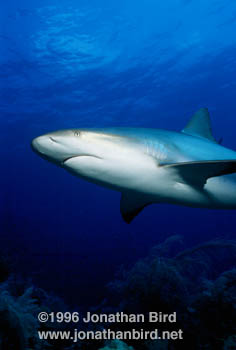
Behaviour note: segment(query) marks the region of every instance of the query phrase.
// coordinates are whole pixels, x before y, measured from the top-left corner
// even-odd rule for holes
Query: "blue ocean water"
[[[83,305],[96,305],[106,296],[105,285],[114,278],[121,265],[130,266],[139,259],[147,255],[151,248],[173,235],[183,235],[183,247],[189,247],[216,238],[235,239],[236,212],[186,208],[161,204],[148,207],[130,226],[122,221],[119,211],[120,195],[78,179],[36,156],[30,148],[31,139],[49,131],[67,128],[119,126],[146,127],[181,130],[195,111],[202,107],[208,108],[212,118],[214,134],[217,139],[223,138],[223,145],[236,150],[235,132],[236,94],[236,4],[231,1],[205,0],[127,1],[55,1],[43,0],[39,3],[24,0],[2,3],[0,14],[0,126],[1,172],[0,218],[1,226],[0,245],[2,251],[14,257],[19,272],[39,286],[60,296],[68,303]]]

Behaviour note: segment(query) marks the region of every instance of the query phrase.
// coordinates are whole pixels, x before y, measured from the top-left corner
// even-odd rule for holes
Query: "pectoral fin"
[[[211,161],[189,162],[178,163],[166,165],[162,166],[173,170],[177,176],[176,180],[183,183],[188,183],[192,185],[200,187],[204,187],[204,186],[209,178],[224,175],[231,174],[236,172],[236,160],[221,160],[217,161]]]
[[[141,195],[142,194],[138,194],[131,192],[124,192],[126,193],[122,193],[120,204],[120,210],[123,218],[126,223],[130,223],[147,205],[151,204],[151,203],[146,197]]]

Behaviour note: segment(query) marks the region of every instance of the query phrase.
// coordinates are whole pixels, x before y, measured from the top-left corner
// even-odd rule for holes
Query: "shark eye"
[[[75,131],[74,134],[74,136],[80,136],[80,132],[79,131]]]

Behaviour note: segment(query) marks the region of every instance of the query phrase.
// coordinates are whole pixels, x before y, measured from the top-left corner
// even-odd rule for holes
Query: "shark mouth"
[[[103,159],[101,157],[93,155],[87,154],[81,154],[79,155],[71,156],[64,159],[62,163],[64,166],[66,163],[66,162],[74,158],[87,157],[91,157],[99,159]]]

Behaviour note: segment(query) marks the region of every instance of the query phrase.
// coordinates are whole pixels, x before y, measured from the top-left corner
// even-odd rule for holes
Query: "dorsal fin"
[[[186,127],[181,131],[185,133],[194,136],[205,138],[211,141],[216,142],[216,141],[213,136],[212,132],[210,116],[207,108],[202,108],[196,112],[190,120]]]

